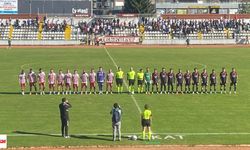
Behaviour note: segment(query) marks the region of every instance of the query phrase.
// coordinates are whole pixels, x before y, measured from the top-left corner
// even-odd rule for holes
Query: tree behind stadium
[[[155,8],[153,4],[152,5],[151,0],[125,0],[125,12],[128,13],[132,13],[147,14],[151,14],[155,12]]]

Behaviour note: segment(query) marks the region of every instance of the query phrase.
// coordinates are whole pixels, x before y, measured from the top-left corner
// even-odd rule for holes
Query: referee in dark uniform
[[[62,102],[63,103],[59,104],[60,113],[61,123],[61,130],[62,136],[66,138],[70,138],[68,133],[69,121],[69,108],[73,107],[71,105],[66,98],[62,98]]]

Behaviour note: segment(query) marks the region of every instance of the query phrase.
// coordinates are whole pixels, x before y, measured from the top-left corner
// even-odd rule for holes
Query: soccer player
[[[97,77],[97,81],[99,90],[99,94],[103,94],[103,87],[105,79],[105,72],[104,72],[102,67],[99,67],[99,70],[96,75]]]
[[[146,72],[144,73],[145,87],[146,94],[150,94],[150,90],[151,78],[151,74],[148,66],[146,69]]]
[[[225,68],[222,68],[222,72],[220,74],[220,80],[221,80],[220,84],[220,88],[221,94],[222,94],[224,90],[224,93],[226,93],[226,89],[227,77],[227,73]],[[223,90],[222,88],[223,86]]]
[[[45,78],[46,76],[44,71],[40,68],[39,70],[38,77],[39,85],[40,95],[45,95],[45,91],[44,93],[45,89]]]
[[[72,78],[72,74],[71,74],[69,69],[67,69],[67,71],[65,75],[65,92],[66,90],[65,94],[68,95],[66,94],[71,94],[71,86]]]
[[[180,68],[178,72],[176,75],[177,82],[176,89],[176,94],[180,93],[179,92],[178,86],[179,88],[180,86],[180,91],[183,95],[183,87],[182,89],[183,85],[183,74]]]
[[[138,93],[142,93],[143,92],[143,88],[144,74],[143,69],[140,69],[138,73],[137,74],[137,78],[138,84],[137,82],[138,88]]]
[[[165,68],[162,68],[162,72],[160,72],[161,87],[161,91],[160,94],[162,94],[164,92],[166,95],[166,89],[167,77],[167,73]]]
[[[216,93],[216,74],[214,69],[212,69],[212,73],[210,75],[210,94],[212,94],[213,90],[212,92],[212,87],[214,87],[214,93]]]
[[[24,95],[25,94],[26,80],[27,80],[26,77],[24,70],[21,70],[21,72],[18,77],[21,90],[21,94]]]
[[[57,76],[57,80],[56,78],[57,82],[57,89],[58,93],[56,94],[60,95],[60,91],[61,91],[63,95],[64,93],[64,84],[65,76],[62,71],[63,70],[59,70],[59,72]]]
[[[90,93],[88,94],[92,94],[92,88],[94,92],[95,95],[96,93],[96,89],[95,85],[96,79],[96,74],[93,68],[92,68],[89,74],[90,88]]]
[[[123,81],[124,73],[121,68],[122,67],[118,67],[118,72],[117,70],[115,77],[116,75],[116,81],[117,89],[118,93],[122,93],[123,91]]]
[[[168,80],[168,94],[170,94],[170,91],[172,95],[174,91],[172,90],[174,90],[175,76],[172,68],[171,68],[169,73],[167,74],[168,78],[167,76]]]
[[[152,113],[150,109],[149,111],[149,107],[146,103],[144,107],[145,110],[142,112],[141,117],[141,121],[143,129],[142,137],[144,141],[145,140],[146,134],[146,130],[148,130],[148,140],[152,140],[151,139],[152,132],[151,129]]]
[[[194,93],[199,94],[198,90],[199,80],[199,73],[197,69],[198,68],[194,68],[194,72],[192,73],[193,87],[193,95]]]
[[[28,75],[28,79],[30,88],[30,96],[32,93],[32,87],[34,87],[35,91],[36,96],[37,94],[37,89],[36,85],[37,79],[35,72],[34,73],[32,69],[31,68]]]
[[[185,91],[186,95],[188,92],[189,94],[191,90],[190,85],[191,87],[191,76],[192,76],[189,70],[186,70],[186,73],[184,74],[185,84]]]
[[[129,83],[129,90],[128,88],[129,92],[129,93],[134,94],[134,90],[135,76],[135,70],[134,72],[133,67],[131,67],[129,72],[127,74],[127,79]]]
[[[79,77],[80,77],[77,71],[78,70],[74,70],[74,72],[72,76],[73,88],[73,92],[74,94],[78,94],[79,81]]]
[[[114,78],[114,72],[113,74],[112,69],[109,69],[109,71],[106,78],[106,93],[107,95],[110,91],[110,94],[112,94],[112,90]]]
[[[55,74],[53,69],[50,69],[50,73],[48,75],[49,91],[50,96],[52,94],[52,90],[53,90],[53,94],[55,94],[55,88],[56,78],[56,74]]]
[[[230,88],[230,93],[231,95],[232,86],[234,86],[234,94],[236,94],[236,89],[237,83],[238,75],[235,69],[236,68],[232,68],[232,72],[230,74],[230,81],[231,79]]]
[[[82,74],[80,78],[81,78],[81,94],[83,94],[83,88],[85,92],[86,95],[87,93],[87,83],[89,76],[87,72],[85,72],[84,68]]]
[[[152,95],[154,92],[154,86],[156,89],[157,95],[158,93],[158,89],[159,75],[157,69],[154,69],[154,72],[152,74]]]
[[[201,90],[201,94],[206,93],[207,95],[207,85],[208,75],[206,69],[203,69],[203,72],[201,74],[201,82],[202,80],[201,87],[202,85]]]

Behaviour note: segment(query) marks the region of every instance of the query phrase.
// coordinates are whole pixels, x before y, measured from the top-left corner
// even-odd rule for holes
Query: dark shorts
[[[133,86],[135,82],[135,80],[133,79],[129,79],[129,86]]]
[[[222,80],[220,84],[221,85],[226,85],[226,81]]]
[[[65,119],[62,119],[61,117],[61,124],[64,126],[69,126],[69,120]]]
[[[233,85],[236,86],[237,84],[237,82],[231,82],[230,85],[233,86]]]
[[[153,79],[152,85],[154,85],[158,86],[158,81],[154,81]]]
[[[166,85],[166,83],[167,82],[163,81],[162,80],[161,85]]]
[[[183,82],[177,82],[177,86],[182,86],[183,84]]]
[[[118,79],[120,78],[116,79],[116,84],[118,85],[122,85],[123,83],[123,79]]]
[[[201,86],[202,85],[203,86],[207,86],[207,82],[202,82]]]
[[[216,83],[214,82],[212,82],[211,81],[210,86],[216,86]]]
[[[143,84],[143,80],[138,80],[138,85],[142,85]]]
[[[190,81],[186,81],[185,84],[185,86],[190,86],[191,84],[191,82]]]
[[[141,121],[143,127],[150,127],[151,125],[151,121],[148,119],[142,119],[142,123]]]
[[[198,82],[196,81],[194,81],[193,84],[194,85],[198,86]]]

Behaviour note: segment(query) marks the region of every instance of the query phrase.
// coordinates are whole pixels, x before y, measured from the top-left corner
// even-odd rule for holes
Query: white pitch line
[[[104,47],[105,51],[113,63],[116,68],[118,68],[118,66],[116,62],[115,62],[113,58],[108,51],[106,47]],[[142,111],[141,110],[138,104],[136,99],[135,99],[134,95],[131,95],[131,97],[135,104],[140,114],[141,114]],[[128,91],[129,88],[128,85],[125,81],[124,83],[126,87]]]
[[[229,132],[227,133],[153,133],[153,135],[165,135],[182,136],[210,136],[217,135],[215,136],[224,135],[250,135],[250,133],[248,132],[238,132],[240,133],[234,132]],[[17,137],[20,136],[59,136],[62,134],[47,134],[37,133],[37,134],[35,133],[31,134],[33,133],[28,133],[26,134],[7,134],[7,136]],[[80,134],[71,134],[71,136],[93,136],[110,135],[110,136],[113,134],[107,133],[84,133]],[[124,135],[139,135],[142,133],[121,133]]]

